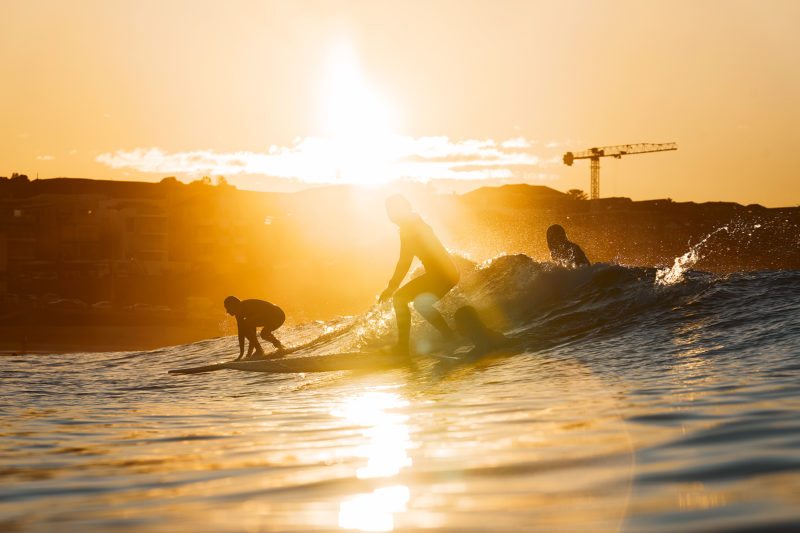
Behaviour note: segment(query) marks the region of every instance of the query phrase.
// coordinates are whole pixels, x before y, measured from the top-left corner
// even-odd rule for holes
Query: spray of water
[[[682,281],[685,275],[703,256],[701,252],[705,247],[709,239],[721,231],[729,231],[728,226],[722,226],[709,234],[699,242],[690,248],[686,253],[681,256],[676,258],[672,266],[666,266],[656,271],[655,282],[655,286],[668,286],[673,285]]]
[[[355,348],[360,349],[374,343],[388,333],[394,315],[391,307],[379,304],[375,304],[368,312],[356,318],[352,327],[356,335]]]

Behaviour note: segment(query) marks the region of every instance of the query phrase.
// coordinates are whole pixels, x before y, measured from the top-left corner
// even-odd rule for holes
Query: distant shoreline
[[[130,351],[149,351],[171,346],[182,345],[222,336],[222,332],[205,330],[184,326],[153,327],[149,326],[80,326],[0,326],[0,356],[18,356],[36,354],[56,354],[86,352],[91,353]],[[231,350],[235,351],[236,346],[232,343]]]

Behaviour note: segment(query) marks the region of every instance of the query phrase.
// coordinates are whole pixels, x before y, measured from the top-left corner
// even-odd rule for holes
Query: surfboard
[[[506,357],[517,354],[521,351],[521,342],[519,339],[507,338],[503,341],[491,346],[486,346],[482,348],[476,348],[470,347],[458,351],[452,355],[435,353],[429,354],[438,360],[433,371],[440,374],[445,374],[460,368],[470,367],[474,365],[480,365],[493,359]]]
[[[237,362],[236,359],[222,362],[205,365],[200,366],[169,370],[168,373],[177,374],[187,374],[202,373],[228,369],[227,364]],[[267,359],[283,357],[297,351],[311,347],[331,337],[333,333],[340,333],[337,331],[326,334],[324,334],[308,342],[297,345],[286,347],[281,353],[281,355],[277,355],[277,351],[271,351],[266,354]],[[240,360],[238,362],[244,362],[246,361]],[[262,358],[257,361],[263,361]]]
[[[482,321],[473,306],[463,306],[457,310],[454,316],[459,331],[481,348],[473,348],[459,343],[460,347],[453,346],[413,358],[397,356],[384,350],[373,350],[365,352],[350,352],[315,356],[283,357],[263,360],[231,361],[201,366],[170,370],[171,374],[193,374],[227,369],[254,372],[277,373],[303,373],[351,370],[376,370],[414,366],[420,359],[438,360],[440,365],[449,366],[457,366],[473,363],[494,353],[508,352],[516,343],[489,329]]]
[[[375,370],[397,368],[408,366],[410,362],[409,358],[400,357],[381,352],[349,352],[345,353],[251,361],[232,361],[200,366],[169,370],[170,374],[192,374],[227,369],[254,372],[279,373],[299,373],[324,372],[350,370]]]
[[[208,372],[220,370],[224,370],[226,368],[224,365],[230,362],[223,362],[219,363],[200,366],[175,369],[169,370],[168,373],[173,374],[191,374]]]

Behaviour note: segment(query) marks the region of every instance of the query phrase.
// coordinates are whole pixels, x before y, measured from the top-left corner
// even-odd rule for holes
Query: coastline
[[[35,325],[9,326],[0,326],[0,357],[39,354],[53,354],[87,352],[143,351],[182,345],[223,336],[219,329],[201,328],[194,326],[170,326],[126,325],[118,326],[100,325],[44,326]]]

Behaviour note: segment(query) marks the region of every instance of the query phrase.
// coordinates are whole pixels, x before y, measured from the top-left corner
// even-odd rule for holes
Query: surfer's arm
[[[413,260],[413,255],[410,250],[408,245],[403,241],[401,241],[400,255],[393,275],[389,282],[387,287],[379,297],[379,301],[386,301],[397,289],[407,273]]]
[[[580,246],[572,242],[568,242],[568,246],[565,251],[563,262],[567,266],[571,268],[576,268],[584,266],[590,266],[591,264]]]
[[[591,264],[587,257],[581,248],[577,245],[575,245],[575,261],[578,266],[591,266]]]
[[[237,326],[239,347],[239,357],[235,360],[240,360],[244,354],[244,342],[245,338],[243,328],[242,320],[238,315],[236,318],[237,322]]]

